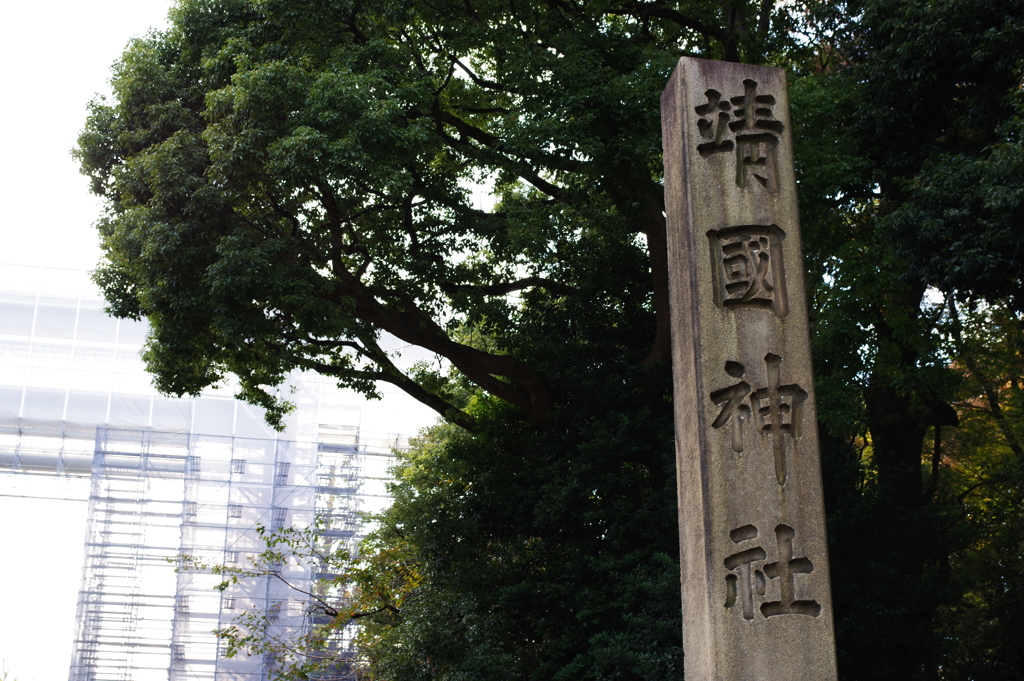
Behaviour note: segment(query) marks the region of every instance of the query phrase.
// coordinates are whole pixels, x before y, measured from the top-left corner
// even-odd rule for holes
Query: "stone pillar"
[[[786,79],[784,70],[683,57],[661,96],[671,294],[685,667],[687,681],[826,681],[836,679],[832,614],[816,418]]]

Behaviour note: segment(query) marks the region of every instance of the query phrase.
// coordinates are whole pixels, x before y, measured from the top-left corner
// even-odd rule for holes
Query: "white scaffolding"
[[[195,398],[171,399],[155,393],[138,357],[147,330],[143,323],[107,318],[95,292],[82,289],[83,273],[0,265],[0,494],[11,494],[20,481],[54,479],[89,481],[84,563],[70,681],[197,679],[263,681],[276,661],[259,657],[224,657],[212,630],[229,625],[243,610],[264,612],[273,618],[273,633],[291,636],[316,622],[316,613],[281,580],[271,577],[245,578],[222,593],[213,588],[222,578],[207,571],[175,570],[174,556],[187,555],[204,564],[241,564],[263,549],[255,528],[307,527],[322,514],[325,540],[355,550],[360,538],[360,509],[382,507],[392,449],[409,446],[405,437],[391,435],[372,438],[359,431],[364,407],[317,375],[294,375],[288,398],[297,404],[282,435],[266,427],[260,410],[233,399],[231,386],[223,386]],[[288,582],[306,589],[329,568],[286,562],[278,571]],[[337,640],[339,657],[351,656],[351,631]],[[403,365],[422,358],[405,355]],[[396,357],[409,351],[396,346]]]
[[[214,588],[223,578],[206,570],[176,570],[171,558],[184,555],[201,564],[243,565],[263,549],[256,528],[308,527],[320,515],[323,539],[354,551],[361,537],[361,506],[366,458],[388,461],[391,452],[379,445],[267,440],[98,428],[91,477],[85,563],[70,681],[146,681],[150,679],[209,679],[217,681],[263,681],[275,661],[262,657],[224,657],[212,630],[230,625],[240,611],[263,612],[273,620],[272,634],[292,639],[318,620],[307,599],[287,585],[310,592],[313,580],[330,576],[327,566],[285,562],[276,569],[283,580],[267,576],[245,578],[221,592]],[[354,657],[351,632],[339,638],[336,655],[344,660]]]

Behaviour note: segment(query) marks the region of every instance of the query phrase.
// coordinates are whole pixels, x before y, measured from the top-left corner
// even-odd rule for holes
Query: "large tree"
[[[623,350],[623,362],[666,363],[669,336],[657,94],[680,54],[761,60],[771,45],[780,14],[771,3],[641,2],[353,1],[184,1],[173,10],[170,30],[132,43],[114,71],[114,103],[95,102],[78,151],[83,168],[109,208],[99,226],[107,258],[96,274],[116,314],[148,317],[152,330],[146,358],[161,390],[192,394],[229,373],[239,377],[242,397],[279,413],[281,405],[268,390],[293,369],[315,370],[370,395],[378,381],[393,383],[464,428],[475,429],[472,419],[454,404],[443,376],[400,372],[378,343],[383,332],[438,354],[474,385],[512,404],[534,425],[545,426],[563,387],[530,352],[525,307],[514,303],[517,293],[547,305],[588,307],[588,322],[635,335]],[[488,211],[472,204],[470,188],[477,181],[493,187],[498,206]],[[458,335],[458,329],[483,325],[494,344],[479,348]]]
[[[658,96],[681,54],[783,66],[790,69],[830,527],[841,674],[852,679],[956,678],[984,646],[1010,646],[999,635],[967,637],[947,616],[982,598],[972,616],[998,629],[998,598],[1020,599],[1019,585],[1000,567],[1020,552],[1020,536],[1006,529],[1019,517],[1017,420],[1010,403],[1014,345],[987,338],[964,320],[1002,310],[1006,328],[1020,323],[1024,162],[1020,87],[1024,4],[1019,0],[678,1],[658,0],[337,0],[182,0],[169,30],[132,43],[114,71],[114,102],[96,101],[76,153],[108,209],[99,225],[106,256],[96,275],[115,313],[152,322],[146,358],[161,390],[192,394],[232,373],[242,396],[279,417],[286,406],[274,390],[292,369],[316,370],[371,396],[380,380],[397,385],[473,436],[448,433],[434,451],[411,462],[379,539],[415,556],[427,576],[404,619],[381,613],[374,625],[391,679],[443,677],[435,670],[405,667],[401,651],[424,650],[448,671],[499,678],[492,662],[571,675],[573,654],[596,676],[628,672],[604,664],[617,634],[645,609],[626,597],[589,620],[578,637],[534,639],[518,622],[549,618],[553,633],[586,607],[570,591],[610,598],[597,582],[632,584],[622,566],[641,551],[631,539],[671,525],[674,513],[663,470],[670,453],[666,271]],[[438,354],[441,368],[400,372],[380,345],[383,332]],[[990,424],[951,438],[951,427],[977,404],[986,405]],[[670,675],[675,653],[660,648],[641,678]],[[671,546],[652,542],[645,559],[670,564]],[[473,203],[474,182],[492,190],[494,208]],[[438,524],[427,516],[439,506],[461,512]],[[994,508],[1000,530],[986,535],[985,509]],[[1005,359],[974,363],[977,346]],[[622,446],[630,437],[646,443],[648,453]],[[480,649],[454,645],[477,632]],[[989,678],[1010,678],[997,658]],[[958,653],[949,631],[972,643]],[[500,501],[508,494],[529,500],[521,507]],[[1001,489],[998,505],[981,492]],[[556,597],[522,597],[524,588]]]

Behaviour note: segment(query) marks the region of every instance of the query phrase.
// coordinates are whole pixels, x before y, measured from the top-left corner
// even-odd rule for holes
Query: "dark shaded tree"
[[[966,408],[956,364],[971,363],[971,355],[948,332],[957,303],[1007,306],[1020,316],[1021,244],[1014,234],[1023,221],[1020,126],[1021,31],[1024,26],[1024,4],[1009,0],[975,3],[949,1],[808,3],[818,54],[801,69],[794,93],[795,118],[802,123],[797,155],[802,166],[801,197],[815,312],[813,336],[818,390],[827,429],[831,535],[842,668],[849,678],[948,678],[958,659],[938,629],[973,578],[959,557],[980,549],[978,527],[965,525],[964,504],[971,506],[973,490],[957,470],[966,459],[950,459],[948,442]],[[981,522],[1005,528],[1006,517],[993,516]],[[1008,647],[993,656],[1013,656]]]
[[[578,404],[589,429],[542,436],[525,428],[510,434],[497,417],[492,430],[472,438],[449,427],[437,429],[410,452],[398,468],[394,505],[380,517],[381,525],[364,546],[366,569],[359,580],[361,611],[375,613],[364,619],[360,646],[374,678],[389,679],[678,679],[682,672],[674,478],[670,418],[650,418],[602,406]],[[495,418],[509,408],[493,404],[476,407],[496,410]]]

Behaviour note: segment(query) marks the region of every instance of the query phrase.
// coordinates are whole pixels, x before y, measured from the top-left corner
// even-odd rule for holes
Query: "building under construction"
[[[175,569],[183,562],[246,567],[263,548],[258,529],[308,528],[319,516],[323,540],[355,550],[361,535],[361,510],[383,506],[387,471],[393,450],[407,445],[400,435],[368,436],[360,427],[361,402],[316,375],[294,375],[289,399],[297,405],[282,434],[269,429],[258,409],[232,399],[230,387],[194,398],[171,399],[153,392],[138,356],[146,331],[144,324],[105,316],[95,293],[87,287],[53,284],[54,271],[6,266],[0,285],[0,485],[22,476],[89,479],[85,559],[70,674],[71,681],[174,679],[258,680],[267,678],[277,662],[272,655],[226,657],[212,630],[230,625],[242,612],[263,612],[271,635],[289,638],[299,634],[318,617],[304,594],[325,566],[283,561],[263,576],[248,577],[222,591],[214,588],[223,578],[204,569]]]

